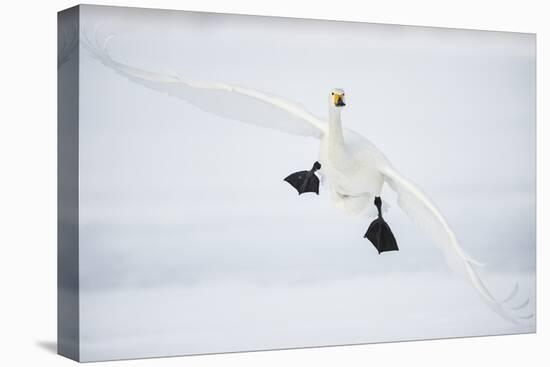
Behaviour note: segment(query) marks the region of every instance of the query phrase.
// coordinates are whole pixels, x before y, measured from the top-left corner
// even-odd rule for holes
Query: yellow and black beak
[[[342,94],[334,93],[333,95],[333,99],[334,105],[339,107],[347,105],[344,102],[344,95]]]

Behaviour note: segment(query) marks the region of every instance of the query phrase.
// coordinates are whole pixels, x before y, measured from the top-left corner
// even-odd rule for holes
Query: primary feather
[[[290,134],[320,138],[326,129],[326,124],[321,120],[296,103],[275,95],[240,86],[217,82],[199,81],[183,78],[176,74],[162,74],[134,67],[115,60],[110,55],[107,49],[108,42],[115,36],[108,36],[102,40],[97,38],[97,32],[90,38],[84,33],[83,45],[99,60],[104,64],[132,81],[159,92],[182,99],[205,111],[221,117],[277,130]]]
[[[464,251],[443,215],[435,205],[429,200],[425,194],[412,183],[387,165],[382,170],[387,183],[398,195],[397,203],[408,217],[426,232],[431,238],[433,243],[439,247],[445,256],[448,264],[454,271],[463,275],[475,288],[489,306],[502,317],[517,324],[517,319],[510,314],[509,310],[520,310],[529,304],[529,298],[520,305],[515,307],[508,307],[504,305],[515,297],[519,289],[517,284],[509,296],[502,301],[498,301],[490,292],[476,270],[476,266],[484,266],[480,262],[476,261]]]

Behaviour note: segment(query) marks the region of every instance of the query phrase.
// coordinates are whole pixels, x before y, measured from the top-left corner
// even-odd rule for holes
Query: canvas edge
[[[58,12],[57,17],[58,50],[57,75],[57,155],[57,181],[57,230],[58,234],[57,247],[57,353],[76,361],[80,361],[79,292],[79,157],[78,151],[79,129],[79,47],[80,10],[78,5]]]

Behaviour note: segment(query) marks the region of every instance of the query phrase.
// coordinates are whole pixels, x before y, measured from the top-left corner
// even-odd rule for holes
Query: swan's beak
[[[341,107],[346,105],[344,102],[344,96],[339,94],[335,93],[333,97],[335,106]]]

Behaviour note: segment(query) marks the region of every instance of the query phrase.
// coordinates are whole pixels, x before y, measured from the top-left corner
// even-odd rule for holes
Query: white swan
[[[490,307],[506,320],[514,323],[532,318],[532,314],[521,316],[513,313],[528,305],[529,299],[516,306],[510,305],[517,295],[519,288],[517,282],[509,296],[499,301],[489,292],[475,268],[482,265],[467,254],[460,245],[453,231],[440,211],[413,183],[398,173],[383,154],[367,139],[354,131],[342,127],[341,112],[345,104],[345,92],[340,89],[333,89],[328,96],[329,115],[328,122],[313,115],[300,105],[280,97],[253,89],[229,84],[185,79],[176,74],[163,74],[140,69],[114,60],[107,51],[107,44],[115,36],[111,35],[100,39],[96,30],[91,39],[85,31],[81,41],[94,57],[110,68],[131,80],[154,90],[183,99],[205,111],[227,118],[281,131],[290,134],[313,137],[320,140],[319,166],[315,164],[312,170],[300,172],[301,188],[289,180],[299,191],[316,191],[316,184],[304,183],[305,175],[316,181],[314,172],[320,168],[322,175],[328,182],[334,203],[348,212],[357,214],[372,206],[374,197],[379,197],[385,182],[396,192],[398,205],[412,220],[423,228],[444,253],[451,268],[464,275]]]

